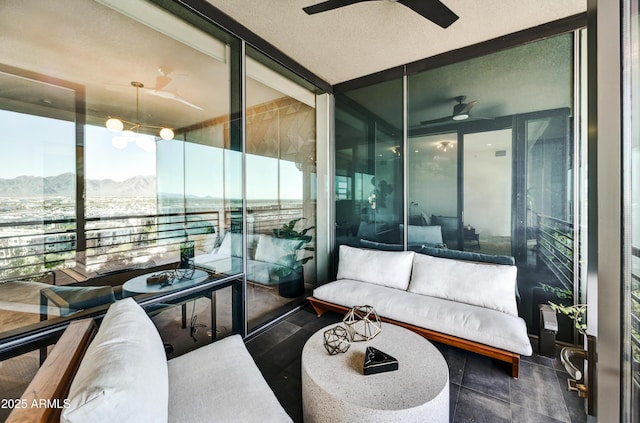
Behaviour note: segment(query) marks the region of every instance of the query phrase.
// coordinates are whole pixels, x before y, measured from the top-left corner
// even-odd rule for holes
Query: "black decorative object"
[[[398,370],[399,367],[398,362],[395,358],[373,347],[368,346],[366,349],[363,370],[363,375],[370,375],[385,372]]]
[[[146,279],[146,281],[148,285],[159,284],[163,284],[168,283],[169,279],[169,275],[167,274],[162,273],[160,274],[154,274],[150,276]]]
[[[324,346],[327,351],[330,355],[335,355],[339,353],[344,353],[348,350],[350,346],[349,337],[345,328],[341,326],[336,326],[329,329],[324,332]]]

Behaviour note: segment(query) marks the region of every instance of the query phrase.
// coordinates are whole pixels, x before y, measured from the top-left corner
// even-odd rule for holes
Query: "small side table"
[[[323,332],[336,325],[327,326],[310,337],[303,349],[301,361],[303,416],[305,423],[322,422],[393,422],[404,421],[449,423],[449,371],[446,361],[436,347],[423,337],[399,326],[383,323],[382,332],[370,341],[352,343],[347,352],[329,356],[323,345]],[[398,370],[365,376],[362,371],[366,346],[372,346],[398,359]]]

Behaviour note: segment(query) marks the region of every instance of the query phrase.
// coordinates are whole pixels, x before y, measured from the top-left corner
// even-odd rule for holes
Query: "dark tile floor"
[[[482,422],[493,423],[504,422],[531,423],[562,422],[586,422],[583,400],[579,399],[575,393],[566,390],[568,374],[562,369],[559,361],[536,355],[522,358],[519,379],[510,378],[509,367],[503,363],[472,353],[443,345],[437,345],[450,367],[450,422]],[[307,339],[320,328],[341,321],[342,316],[335,313],[328,313],[318,319],[310,308],[305,307],[247,342],[247,347],[267,381],[283,406],[295,422],[302,422],[302,412],[300,362],[301,351]]]

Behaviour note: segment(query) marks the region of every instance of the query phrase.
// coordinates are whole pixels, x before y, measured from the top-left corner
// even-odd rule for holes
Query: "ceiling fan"
[[[457,96],[454,100],[458,103],[454,105],[452,115],[449,116],[431,120],[423,121],[420,122],[421,125],[429,125],[445,123],[453,121],[459,121],[479,119],[493,119],[486,117],[479,117],[471,116],[470,111],[478,102],[477,100],[471,101],[465,104],[466,96]]]
[[[441,2],[438,0],[386,0],[399,3],[411,9],[422,16],[443,28],[447,28],[459,18],[459,17]],[[328,0],[317,4],[302,8],[306,13],[310,15],[323,12],[366,1],[380,1],[378,0]]]

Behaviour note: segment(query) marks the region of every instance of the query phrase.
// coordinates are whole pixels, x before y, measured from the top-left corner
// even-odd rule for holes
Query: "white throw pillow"
[[[70,388],[69,397],[70,405],[62,411],[61,422],[106,422],[112,423],[139,422],[166,422],[168,418],[168,367],[163,343],[155,326],[142,308],[131,297],[113,303],[107,312],[94,339],[88,348]]]
[[[413,271],[409,288],[410,292],[456,301],[479,306],[518,316],[517,306],[515,296],[517,267],[513,266],[472,262],[435,257],[423,254],[416,254],[414,258]]]
[[[348,279],[371,283],[403,290],[407,289],[411,275],[414,252],[410,251],[386,251],[362,249],[341,245],[339,251],[339,263],[337,275],[337,279]]]
[[[255,253],[255,260],[270,263],[285,265],[291,265],[291,255],[295,250],[295,248],[304,246],[300,240],[276,238],[268,235],[260,235],[257,247]],[[297,260],[298,259],[302,258],[305,250],[300,248],[296,253]]]
[[[222,242],[217,252],[223,255],[237,257],[242,257],[242,234],[236,233],[227,232],[224,237]]]

